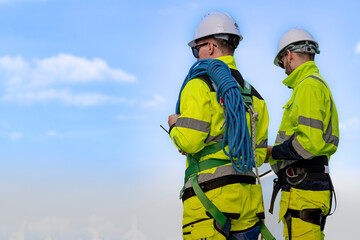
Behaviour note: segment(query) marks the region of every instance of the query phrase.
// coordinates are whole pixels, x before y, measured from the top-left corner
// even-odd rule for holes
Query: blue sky
[[[195,28],[202,16],[211,11],[226,11],[235,18],[244,37],[235,54],[238,68],[246,79],[255,86],[267,102],[270,116],[269,143],[274,142],[282,114],[282,107],[292,93],[281,82],[286,76],[283,70],[272,65],[278,40],[285,31],[292,27],[303,27],[311,32],[320,45],[321,54],[315,58],[320,72],[330,87],[338,109],[341,132],[338,152],[331,158],[330,167],[338,197],[338,208],[334,216],[330,217],[325,231],[327,239],[350,238],[356,234],[354,225],[357,209],[360,185],[356,178],[359,174],[359,165],[354,153],[360,139],[359,81],[360,69],[360,43],[359,18],[360,2],[356,1],[248,1],[150,1],[18,0],[0,0],[0,236],[0,240],[109,239],[143,240],[160,239],[180,239],[182,208],[178,195],[183,179],[185,160],[177,151],[159,124],[167,125],[167,116],[173,113],[179,89],[188,70],[195,60],[187,44],[191,39]],[[281,240],[282,227],[275,216],[267,215],[267,222],[273,233]],[[269,204],[273,175],[262,180],[266,209]],[[259,172],[265,171],[269,166],[263,166]],[[338,231],[347,228],[346,232]]]

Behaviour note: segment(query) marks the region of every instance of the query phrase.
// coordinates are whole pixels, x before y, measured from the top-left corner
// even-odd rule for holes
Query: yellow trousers
[[[290,191],[282,191],[280,203],[279,221],[282,220],[284,224],[284,236],[286,240],[289,240],[288,228],[284,217],[288,209],[298,210],[309,209],[321,209],[321,213],[324,217],[329,211],[330,207],[330,199],[331,191],[321,191],[303,190],[299,189],[291,188]],[[321,230],[319,225],[314,224],[304,221],[299,218],[291,218],[291,240],[319,240],[324,239],[324,234]]]
[[[257,185],[238,183],[234,184],[231,184],[211,190],[205,193],[206,195],[218,209],[229,217],[231,221],[231,231],[241,231],[249,229],[259,222],[257,214],[265,212],[263,211],[261,185]],[[185,200],[183,204],[184,208],[183,215],[183,239],[188,240],[192,240],[205,238],[208,240],[221,240],[226,239],[223,235],[216,230],[214,226],[214,219],[207,214],[205,208],[196,196],[190,198]]]

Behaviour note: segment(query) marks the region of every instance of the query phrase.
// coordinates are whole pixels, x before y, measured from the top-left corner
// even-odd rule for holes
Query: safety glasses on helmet
[[[287,50],[291,51],[292,52],[297,52],[309,54],[319,54],[320,52],[320,50],[315,46],[317,45],[307,42],[309,41],[305,41],[303,42],[299,42],[296,44],[291,44],[279,53],[278,58],[278,63],[281,68],[284,68],[284,64],[282,60],[283,56],[284,56],[287,54]]]

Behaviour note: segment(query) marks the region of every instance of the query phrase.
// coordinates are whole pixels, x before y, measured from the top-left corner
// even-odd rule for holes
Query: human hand
[[[170,128],[173,124],[175,124],[177,120],[180,116],[180,114],[173,114],[169,116],[168,119],[168,124]]]
[[[180,153],[183,155],[187,156],[187,153],[182,150],[179,150],[179,154]]]
[[[272,152],[273,146],[267,146],[267,151],[266,158],[264,162],[264,163],[268,163],[269,161],[269,159],[272,154]]]

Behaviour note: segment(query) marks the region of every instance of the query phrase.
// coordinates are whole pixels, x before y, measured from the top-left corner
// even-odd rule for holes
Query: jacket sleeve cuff
[[[170,135],[172,129],[173,129],[174,126],[175,128],[175,123],[171,125],[168,132],[169,132]]]
[[[273,159],[292,160],[303,160],[304,158],[302,157],[297,153],[292,145],[292,140],[287,140],[281,144],[274,146],[272,150],[272,157]]]

